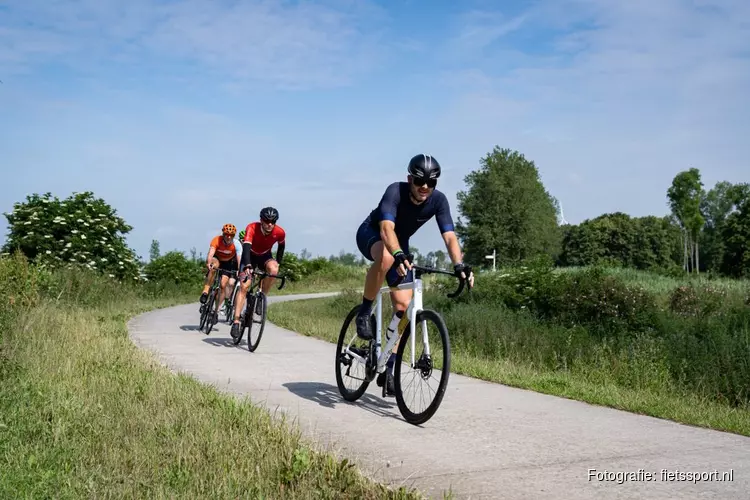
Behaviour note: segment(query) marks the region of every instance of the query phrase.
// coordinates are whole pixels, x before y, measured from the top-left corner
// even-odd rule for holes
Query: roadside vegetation
[[[132,316],[156,308],[192,302],[200,295],[201,263],[178,252],[165,254],[143,264],[124,244],[122,234],[129,229],[103,201],[85,193],[61,201],[50,197],[32,197],[8,215],[11,233],[0,260],[0,458],[0,498],[78,498],[82,497],[187,498],[421,498],[407,489],[391,490],[364,477],[353,464],[305,442],[297,427],[258,407],[182,375],[174,375],[147,352],[137,348],[129,339],[126,323]],[[316,268],[299,266],[298,275],[323,288],[334,280],[344,283],[362,270],[331,262]],[[26,221],[36,221],[35,227],[49,228],[44,234],[34,234]]]

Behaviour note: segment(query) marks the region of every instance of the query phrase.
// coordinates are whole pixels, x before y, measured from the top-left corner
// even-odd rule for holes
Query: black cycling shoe
[[[386,389],[386,397],[395,397],[395,379],[393,374],[389,371],[387,371],[388,375],[387,374]]]
[[[355,322],[358,337],[364,340],[373,340],[373,335],[371,331],[371,324],[370,320],[369,315],[364,316],[360,315],[357,315]]]
[[[378,375],[376,380],[377,386],[381,387],[385,384],[384,397],[395,397],[395,388],[394,377],[388,368],[386,371]]]
[[[239,327],[239,323],[233,323],[230,331],[230,335],[235,339],[239,336],[240,331]]]

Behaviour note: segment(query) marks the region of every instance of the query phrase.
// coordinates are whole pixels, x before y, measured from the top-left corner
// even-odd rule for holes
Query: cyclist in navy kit
[[[388,186],[378,205],[360,225],[356,235],[357,245],[363,256],[373,262],[367,273],[362,303],[355,321],[358,337],[367,340],[374,338],[369,319],[372,305],[385,278],[389,286],[394,286],[398,279],[405,276],[402,283],[407,283],[413,280],[411,265],[407,258],[409,251],[409,238],[423,225],[434,216],[457,275],[464,277],[461,249],[455,232],[449,204],[445,194],[435,188],[442,169],[436,159],[429,155],[418,154],[409,161],[407,182],[395,182]],[[404,313],[412,297],[412,290],[395,290],[390,292],[393,307],[399,317]],[[392,370],[395,354],[391,354],[388,364],[386,393],[393,393],[393,381]],[[469,285],[473,288],[473,272],[468,278]],[[379,376],[378,385],[382,386],[383,382]]]

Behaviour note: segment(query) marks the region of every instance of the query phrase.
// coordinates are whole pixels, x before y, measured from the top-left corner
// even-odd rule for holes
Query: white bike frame
[[[414,367],[415,362],[414,358],[416,329],[416,315],[423,310],[423,282],[421,278],[415,277],[412,283],[401,284],[394,287],[385,286],[380,289],[376,299],[375,316],[376,314],[375,352],[378,360],[377,367],[377,373],[385,372],[385,367],[391,351],[402,335],[402,321],[409,320],[410,328],[411,354],[410,367]],[[412,298],[394,334],[388,341],[385,348],[381,348],[382,332],[382,295],[391,291],[413,289]],[[421,321],[423,341],[425,348],[425,354],[429,356],[430,352],[426,325],[426,321]],[[357,337],[356,332],[354,337],[343,351],[349,354],[354,359],[364,364],[367,360],[348,349]]]

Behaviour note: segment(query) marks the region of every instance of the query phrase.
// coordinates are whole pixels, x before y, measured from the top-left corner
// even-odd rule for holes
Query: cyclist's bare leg
[[[208,271],[205,278],[203,290],[201,296],[201,303],[205,303],[209,289],[214,278],[214,274],[217,270],[219,265],[219,261],[214,257],[211,261],[211,267]]]
[[[393,264],[394,260],[393,256],[388,252],[383,242],[379,241],[371,246],[370,253],[374,260],[367,273],[366,278],[363,296],[363,301],[359,312],[355,321],[358,335],[362,338],[366,339],[373,338],[374,332],[371,331],[371,326],[367,318],[372,308],[372,305],[378,294],[388,271]]]
[[[225,291],[228,284],[229,278],[226,274],[222,274],[220,283],[218,299],[215,304],[215,311],[218,315],[219,306],[223,303],[225,296]]]
[[[240,291],[237,295],[234,313],[234,323],[239,324],[241,312],[245,305],[245,297],[248,290],[250,286],[252,278],[249,278],[245,281],[240,281]]]
[[[378,241],[372,245],[370,252],[374,260],[367,273],[364,291],[364,297],[370,301],[374,301],[382,285],[388,271],[393,264],[394,260],[393,256],[388,253],[382,241]]]
[[[271,277],[267,277],[262,280],[261,285],[261,289],[264,295],[268,297],[268,293],[276,278]],[[265,268],[266,272],[270,274],[277,274],[278,272],[279,266],[276,260],[270,259],[266,261]]]

